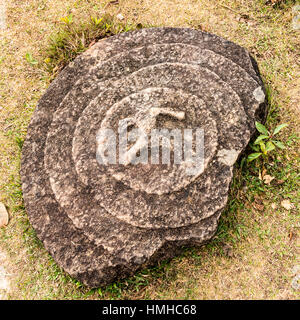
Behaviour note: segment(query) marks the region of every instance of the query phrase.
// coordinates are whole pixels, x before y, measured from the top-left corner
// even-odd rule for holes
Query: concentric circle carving
[[[59,264],[72,275],[92,287],[103,285],[133,272],[141,266],[174,255],[180,246],[200,244],[212,237],[216,230],[219,216],[226,203],[234,163],[248,143],[254,131],[254,121],[264,114],[264,92],[255,62],[244,49],[217,36],[189,29],[163,28],[153,28],[122,34],[100,41],[64,69],[42,97],[29,125],[27,137],[23,150],[22,169],[22,181],[25,202],[29,217],[40,238]],[[152,163],[148,136],[152,130],[176,130],[182,133],[187,129],[203,129],[203,164],[187,175],[188,162],[178,163],[172,158],[170,163]],[[128,146],[127,157],[124,163],[103,164],[99,162],[98,154],[104,151],[103,129],[112,129],[116,134],[125,120],[132,129],[142,129],[146,136],[140,136]],[[133,163],[127,160],[137,156],[138,150],[147,150],[147,163]],[[120,157],[119,141],[116,141],[116,157]],[[170,151],[181,149],[174,141]]]

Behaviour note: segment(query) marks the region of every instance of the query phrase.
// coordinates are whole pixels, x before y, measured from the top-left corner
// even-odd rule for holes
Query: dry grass
[[[299,293],[290,286],[293,276],[292,268],[300,264],[299,257],[299,185],[297,128],[299,124],[300,95],[299,90],[299,33],[291,28],[293,1],[281,1],[276,7],[259,0],[252,1],[156,0],[120,0],[117,6],[106,1],[78,0],[29,0],[25,1],[11,0],[7,9],[8,30],[0,32],[0,200],[8,207],[11,218],[9,226],[0,230],[0,249],[8,256],[4,266],[9,270],[11,288],[7,295],[11,299],[143,299],[147,298],[160,299],[299,299]],[[106,13],[114,15],[121,13],[125,18],[124,25],[185,26],[213,32],[246,47],[257,59],[265,82],[271,93],[271,106],[268,124],[272,128],[279,122],[289,122],[289,128],[280,136],[288,145],[287,149],[274,157],[266,167],[268,174],[275,177],[270,186],[264,184],[259,178],[259,168],[254,165],[243,169],[237,169],[231,200],[221,220],[218,233],[214,240],[202,248],[188,249],[180,256],[155,268],[142,271],[134,277],[100,290],[88,290],[62,272],[45,251],[28,222],[23,206],[19,175],[20,151],[28,123],[38,100],[45,91],[52,76],[44,67],[45,51],[49,46],[49,37],[61,24],[61,18],[72,14],[74,21],[90,19],[91,12],[99,17]],[[282,199],[289,199],[293,206],[292,210],[285,210],[281,205]],[[38,64],[31,64],[24,58],[28,52]]]

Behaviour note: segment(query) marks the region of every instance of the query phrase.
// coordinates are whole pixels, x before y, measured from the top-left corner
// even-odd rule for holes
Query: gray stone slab
[[[216,231],[219,217],[226,204],[235,161],[244,150],[255,130],[254,121],[263,119],[266,108],[263,85],[255,62],[244,48],[217,36],[189,29],[173,28],[151,28],[116,36],[100,41],[65,68],[53,82],[39,102],[30,123],[22,154],[22,185],[25,203],[29,218],[39,237],[59,265],[71,275],[91,287],[103,286],[119,278],[128,276],[143,266],[174,256],[182,245],[199,245],[209,240]],[[110,127],[117,131],[119,119],[131,118],[137,127],[147,127],[153,120],[152,113],[170,110],[186,116],[176,122],[173,117],[162,116],[160,126],[170,128],[204,128],[204,167],[193,175],[186,175],[183,165],[100,165],[96,156],[97,146],[97,134],[101,128]]]

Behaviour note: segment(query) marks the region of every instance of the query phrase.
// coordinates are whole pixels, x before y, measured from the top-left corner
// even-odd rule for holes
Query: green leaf
[[[100,287],[98,290],[98,293],[101,298],[103,295],[103,293]]]
[[[257,152],[261,151],[260,150],[260,147],[258,145],[254,145],[252,144],[250,145],[253,150]]]
[[[273,140],[272,139],[273,144],[277,147],[281,149],[285,149],[285,147],[283,143],[279,141]]]
[[[249,162],[254,160],[261,156],[263,154],[261,153],[253,153],[248,156],[248,160]]]
[[[264,143],[265,142],[261,142],[259,143],[261,151],[265,154],[266,154],[266,147]]]
[[[274,129],[273,135],[277,134],[279,131],[288,126],[289,125],[285,123],[283,124],[282,124],[278,126]]]
[[[266,153],[275,149],[275,148],[274,144],[270,141],[268,141],[266,145]]]
[[[92,22],[97,26],[102,22],[103,18],[96,19],[98,18],[94,17],[91,17]]]
[[[257,144],[261,141],[270,137],[267,135],[261,135],[259,136],[258,137],[255,141],[254,144]]]
[[[66,24],[71,24],[73,20],[73,17],[71,13],[69,16],[62,17],[60,20]]]
[[[247,158],[242,158],[240,165],[241,170],[244,166],[246,159]]]
[[[20,149],[22,149],[24,143],[24,139],[20,138],[21,137],[16,137],[16,142]]]
[[[268,135],[269,137],[269,133],[265,126],[258,122],[255,122],[256,127],[258,131],[264,135]]]
[[[37,60],[36,60],[32,57],[31,53],[26,53],[25,57],[27,61],[30,65],[36,65],[38,63]]]

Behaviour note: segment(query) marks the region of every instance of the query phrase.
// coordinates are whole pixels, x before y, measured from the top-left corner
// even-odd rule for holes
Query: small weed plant
[[[262,124],[258,122],[255,123],[257,129],[260,134],[251,146],[251,147],[255,152],[250,154],[248,157],[248,162],[250,162],[254,160],[259,158],[263,158],[263,160],[267,160],[268,158],[269,153],[277,148],[282,149],[286,148],[285,147],[283,143],[275,138],[275,137],[281,130],[287,126],[287,124],[286,123],[278,125],[273,131],[269,130]]]

